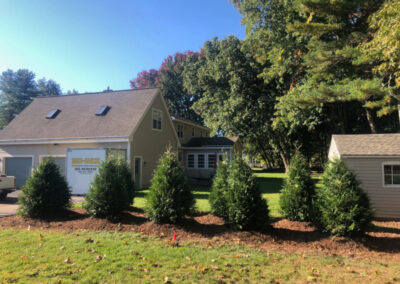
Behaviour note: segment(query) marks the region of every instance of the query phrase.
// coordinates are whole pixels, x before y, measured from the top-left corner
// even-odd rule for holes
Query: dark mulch
[[[235,231],[229,226],[224,224],[223,220],[210,214],[199,214],[195,216],[186,218],[178,225],[166,224],[161,225],[147,220],[143,211],[132,207],[132,210],[124,212],[116,222],[104,219],[91,218],[83,209],[75,209],[59,216],[55,216],[51,219],[45,220],[26,219],[19,216],[13,216],[0,218],[0,228],[27,229],[42,229],[69,232],[74,232],[82,230],[103,230],[127,232],[135,232],[148,235],[160,236],[170,239],[175,233],[180,242],[200,242],[209,245],[215,245],[227,243],[237,243],[249,245],[266,250],[282,251],[304,253],[320,253],[370,259],[377,259],[381,257],[389,258],[400,261],[400,222],[388,221],[375,221],[373,227],[363,239],[353,240],[346,238],[333,238],[323,235],[308,223],[300,222],[293,222],[283,219],[275,219],[270,229],[266,232],[248,231]]]

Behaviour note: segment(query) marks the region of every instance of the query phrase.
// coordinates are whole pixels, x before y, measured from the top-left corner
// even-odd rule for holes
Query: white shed
[[[363,188],[370,198],[371,204],[375,211],[376,218],[400,218],[400,134],[369,134],[347,135],[333,135],[329,151],[329,159],[336,157],[345,160],[349,168],[355,173]]]

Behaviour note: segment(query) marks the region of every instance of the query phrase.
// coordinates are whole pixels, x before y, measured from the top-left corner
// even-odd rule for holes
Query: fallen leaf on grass
[[[40,234],[39,233],[38,240],[41,241],[42,241],[43,236]]]
[[[70,257],[68,257],[63,261],[66,263],[71,263],[71,261]]]
[[[65,248],[65,246],[61,246],[60,249],[60,250],[64,250]]]
[[[23,256],[22,255],[21,260],[26,260],[27,258],[27,256]]]
[[[233,257],[236,258],[247,258],[250,256],[246,254],[237,254]]]
[[[94,241],[90,238],[89,238],[84,241],[87,243],[93,243]]]
[[[123,244],[125,245],[127,245],[130,244],[126,241],[125,240]]]
[[[217,266],[212,265],[211,268],[213,270],[218,270],[221,269]]]
[[[188,256],[186,256],[185,259],[188,260],[192,260],[192,258]]]
[[[164,279],[164,283],[167,284],[172,284],[172,282],[168,280],[170,279],[166,276]]]
[[[102,260],[104,258],[100,255],[99,254],[96,258],[95,262],[98,262]]]
[[[203,267],[205,268],[201,268],[200,267],[199,272],[203,274],[207,273],[210,269],[207,267]]]
[[[97,243],[98,248],[99,247],[103,247],[103,244],[99,242],[100,243]]]

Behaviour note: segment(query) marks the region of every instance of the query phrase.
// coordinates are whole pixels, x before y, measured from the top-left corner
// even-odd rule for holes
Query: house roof
[[[129,137],[140,122],[142,117],[158,93],[158,88],[150,88],[146,89],[141,89],[69,95],[49,97],[38,97],[2,130],[1,134],[0,141],[47,139],[84,138],[96,138]],[[109,106],[110,108],[106,115],[100,116],[95,115],[101,106]],[[46,117],[52,109],[58,109],[62,111],[53,119],[46,119]]]
[[[191,138],[188,143],[182,146],[184,147],[231,147],[236,143],[230,139],[226,137],[194,137],[196,138]]]
[[[391,134],[368,134],[346,135],[333,135],[332,140],[335,144],[340,155],[343,156],[400,156],[400,133],[395,133]]]
[[[171,117],[172,121],[178,121],[192,125],[202,128],[204,128],[204,129],[209,131],[211,130],[207,127],[197,122],[184,118],[174,114],[172,114]]]

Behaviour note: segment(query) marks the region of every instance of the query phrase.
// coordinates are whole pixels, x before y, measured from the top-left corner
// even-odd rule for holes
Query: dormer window
[[[110,109],[112,107],[108,106],[101,106],[98,110],[95,115],[98,116],[105,116]]]
[[[162,111],[157,109],[153,109],[152,114],[152,129],[155,130],[162,130]]]
[[[52,110],[47,114],[46,119],[53,119],[62,111],[58,109],[54,109]]]

